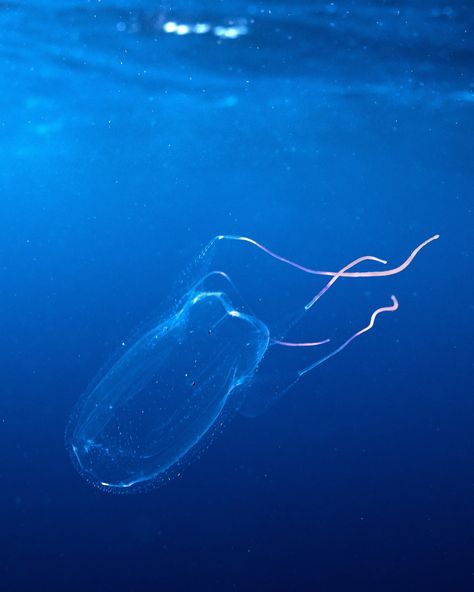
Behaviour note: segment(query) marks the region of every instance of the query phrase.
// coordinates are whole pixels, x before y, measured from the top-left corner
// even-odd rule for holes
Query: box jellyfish
[[[294,370],[273,362],[270,373],[275,381],[271,385],[257,377],[261,363],[275,350],[309,351],[331,347],[329,338],[301,341],[287,339],[250,311],[226,270],[208,270],[199,281],[187,290],[173,311],[145,331],[125,349],[115,362],[99,376],[78,402],[66,429],[66,444],[76,468],[91,483],[105,490],[124,493],[138,491],[163,482],[174,476],[207,445],[234,412],[240,411],[247,415],[256,415],[278,391],[283,392],[319,365],[339,353],[357,338],[371,329],[380,314],[397,310],[399,301],[392,295],[390,303],[375,310],[366,325],[317,359]],[[292,326],[312,308],[340,278],[382,277],[396,274],[408,267],[420,250],[439,236],[433,236],[419,245],[399,267],[374,271],[355,271],[355,267],[368,260],[385,266],[387,261],[371,256],[359,257],[336,271],[314,270],[277,254],[250,237],[223,235],[214,238],[203,251],[204,256],[223,243],[239,242],[247,244],[276,261],[305,274],[327,276],[328,281],[301,309],[292,320]]]

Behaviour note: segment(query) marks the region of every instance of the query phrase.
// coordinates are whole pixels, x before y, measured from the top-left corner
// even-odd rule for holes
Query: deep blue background
[[[474,577],[472,292],[474,80],[473,9],[468,3],[414,2],[198,2],[40,1],[5,3],[0,7],[0,277],[2,388],[0,399],[0,589],[8,591],[265,590],[472,590]],[[305,264],[334,269],[365,252],[399,262],[420,242],[437,231],[442,239],[428,248],[402,276],[383,281],[341,282],[309,329],[318,339],[335,324],[339,339],[362,327],[372,310],[396,292],[401,304],[398,314],[380,319],[375,331],[310,375],[264,415],[253,420],[237,416],[204,455],[168,486],[140,496],[111,496],[94,489],[76,474],[63,445],[64,430],[71,408],[94,375],[129,333],[168,299],[178,276],[213,235],[224,232],[246,234]],[[213,33],[178,36],[162,32],[165,21],[229,26],[233,18],[248,31],[238,39],[220,39]],[[271,282],[257,294],[271,303]]]

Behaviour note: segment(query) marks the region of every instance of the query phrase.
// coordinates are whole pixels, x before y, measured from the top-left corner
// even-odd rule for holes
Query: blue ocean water
[[[1,350],[3,386],[0,402],[1,479],[0,590],[223,591],[472,590],[474,581],[473,366],[473,256],[474,10],[471,3],[427,1],[320,2],[297,0],[232,1],[18,0],[0,5],[0,154]],[[277,401],[259,380],[248,386],[248,397],[272,400],[268,410],[254,418],[235,413],[206,448],[165,485],[138,495],[112,495],[93,487],[75,471],[63,438],[73,407],[96,375],[149,320],[163,317],[183,295],[183,286],[201,278],[200,252],[213,236],[223,233],[249,236],[287,257],[311,268],[336,270],[362,254],[376,255],[398,266],[426,237],[440,233],[402,274],[387,278],[341,279],[286,337],[307,340],[330,337],[336,345],[367,324],[372,311],[398,296],[399,311],[378,317],[374,329],[304,377]],[[223,254],[222,263],[260,319],[290,326],[293,313],[324,285],[324,278],[309,278],[238,243]],[[316,360],[320,354],[306,349],[276,360],[269,374]]]

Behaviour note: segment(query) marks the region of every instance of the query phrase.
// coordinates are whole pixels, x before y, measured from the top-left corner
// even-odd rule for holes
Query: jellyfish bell
[[[252,374],[267,349],[269,337],[267,328],[261,321],[237,310],[225,293],[194,290],[188,294],[181,308],[142,335],[110,368],[82,398],[68,428],[67,442],[76,467],[91,482],[107,489],[124,490],[139,489],[143,483],[168,478],[173,469],[188,461],[188,457],[224,418],[229,411],[238,407],[237,394]]]

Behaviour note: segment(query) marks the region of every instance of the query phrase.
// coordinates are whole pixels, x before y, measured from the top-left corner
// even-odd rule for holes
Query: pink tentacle
[[[310,309],[321,297],[339,278],[344,276],[345,272],[360,263],[366,260],[370,260],[379,262],[383,264],[387,264],[387,261],[371,256],[364,256],[354,260],[345,266],[330,279],[329,281],[316,295],[305,307],[305,311],[306,310]]]
[[[312,370],[332,357],[339,353],[349,345],[356,338],[373,328],[376,319],[378,315],[384,312],[391,312],[395,311],[400,307],[397,299],[393,294],[391,297],[392,301],[392,305],[379,308],[372,313],[369,323],[367,326],[357,332],[348,339],[338,348],[326,356],[297,373],[301,376]]]
[[[396,267],[391,269],[379,271],[353,272],[339,272],[316,270],[303,266],[272,251],[263,245],[251,238],[237,235],[220,235],[215,238],[218,240],[226,239],[229,240],[237,240],[250,243],[275,259],[280,261],[308,274],[328,276],[347,277],[383,277],[396,274],[402,271],[409,266],[418,253],[428,244],[433,241],[439,239],[440,235],[435,234],[417,246],[403,263]]]
[[[330,339],[326,339],[321,341],[313,342],[290,342],[282,341],[274,339],[271,339],[271,343],[284,346],[291,347],[310,347],[319,346],[327,343],[330,342]]]

